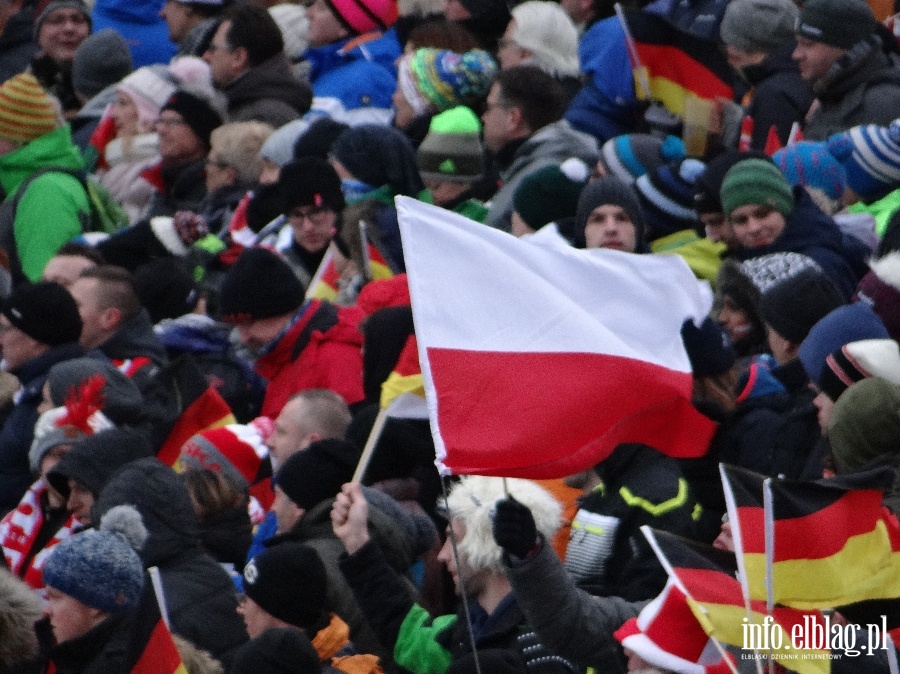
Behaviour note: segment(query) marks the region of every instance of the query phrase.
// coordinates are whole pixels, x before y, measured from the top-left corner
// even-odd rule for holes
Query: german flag
[[[339,290],[339,282],[341,275],[338,271],[331,248],[327,252],[309,285],[306,295],[306,299],[323,299],[333,302],[337,297]],[[367,242],[364,252],[365,262],[368,268],[368,275],[371,280],[387,279],[395,276],[385,259],[373,244]]]
[[[407,338],[396,365],[382,386],[380,404],[390,417],[413,419],[427,419],[428,415],[423,378],[420,366],[417,343],[414,333]]]
[[[662,102],[669,111],[683,119],[686,99],[691,96],[707,100],[722,98],[733,100],[732,78],[733,74],[724,55],[715,43],[688,34],[678,30],[661,17],[644,11],[626,13],[626,21],[633,40],[636,54],[632,54],[632,60],[639,80],[645,74],[649,81],[651,97]],[[638,96],[643,97],[642,87],[637,87]]]
[[[826,674],[831,671],[827,651],[795,648],[791,636],[795,629],[799,632],[811,624],[819,625],[824,629],[825,624],[820,613],[775,606],[769,619],[764,601],[745,602],[743,590],[736,577],[737,561],[734,554],[667,533],[653,530],[645,526],[643,530],[660,561],[686,597],[696,618],[708,635],[721,641],[745,649],[755,645],[762,655],[770,655],[775,661],[800,674]]]
[[[130,674],[187,674],[187,670],[177,649],[171,634],[162,618],[152,586],[148,578],[137,614],[134,619],[129,651],[132,655]]]

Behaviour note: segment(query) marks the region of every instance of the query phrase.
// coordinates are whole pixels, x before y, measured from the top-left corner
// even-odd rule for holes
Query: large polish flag
[[[642,442],[673,456],[694,457],[705,454],[715,425],[691,406],[692,380],[689,361],[680,338],[680,327],[688,317],[699,323],[709,312],[712,300],[709,285],[699,283],[679,256],[636,255],[614,251],[587,251],[520,240],[450,212],[406,197],[396,198],[420,360],[439,467],[446,473],[491,475],[543,479],[573,474],[598,464],[619,443]]]

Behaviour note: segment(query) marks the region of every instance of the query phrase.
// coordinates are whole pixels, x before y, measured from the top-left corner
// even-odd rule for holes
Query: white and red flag
[[[699,323],[711,310],[711,293],[678,256],[637,255],[612,251],[582,251],[560,246],[537,245],[471,221],[459,215],[407,198],[396,198],[421,365],[438,462],[446,472],[544,479],[572,474],[594,466],[622,442],[642,442],[673,456],[696,457],[705,453],[715,425],[691,406],[692,380],[689,361],[680,337],[680,328],[688,317]]]

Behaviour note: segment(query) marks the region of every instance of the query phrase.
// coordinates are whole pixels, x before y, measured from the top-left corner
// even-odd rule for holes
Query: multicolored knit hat
[[[479,49],[471,50],[463,54],[430,48],[422,48],[409,55],[404,56],[398,65],[398,82],[404,96],[419,116],[433,110],[440,112],[459,105],[470,105],[486,95],[497,69],[496,63],[489,53]]]
[[[693,158],[687,158],[682,160],[663,165],[638,178],[634,184],[646,218],[647,229],[646,238],[650,241],[682,230],[697,228],[699,221],[693,206],[696,180],[705,170],[705,163]]]
[[[484,174],[484,151],[480,140],[481,124],[474,112],[465,106],[458,106],[432,117],[428,133],[417,151],[420,173],[423,179],[470,182],[475,180]]]
[[[608,173],[616,176],[626,182],[631,183],[641,176],[666,163],[685,158],[685,149],[684,142],[676,136],[668,136],[664,139],[648,134],[624,134],[611,139],[602,145],[600,163]]]
[[[900,386],[900,345],[892,339],[865,339],[844,345],[827,356],[824,366],[816,383],[820,390],[826,394],[832,401],[836,401],[844,391],[856,382],[866,378],[877,377],[884,379],[896,386]]]
[[[181,448],[179,460],[182,469],[205,469],[220,473],[240,490],[246,490],[252,485],[269,476],[272,468],[267,460],[269,453],[265,443],[273,429],[272,420],[266,417],[260,417],[247,424],[230,424],[226,426],[201,432],[189,438]]]
[[[786,217],[790,215],[794,207],[794,200],[791,184],[772,162],[760,159],[750,158],[736,163],[726,174],[721,186],[720,195],[725,216],[729,217],[734,210],[744,205],[768,205]]]
[[[875,202],[900,186],[900,120],[896,120],[888,127],[869,125],[854,127],[845,132],[834,135],[827,140],[828,151],[842,164],[846,172],[848,186],[866,203]]]
[[[789,145],[775,152],[772,159],[791,185],[798,185],[819,190],[832,200],[840,200],[847,186],[847,175],[844,167],[829,150],[828,145],[824,142],[803,141]]]
[[[20,73],[0,85],[0,138],[19,143],[26,144],[57,129],[61,125],[57,109],[51,97],[43,90],[35,77],[29,73]]]
[[[584,162],[576,158],[571,158],[559,165],[550,165],[528,174],[517,187],[513,197],[513,208],[531,229],[536,230],[547,224],[565,218],[573,218],[576,214],[580,196],[588,181],[590,169]]]
[[[361,35],[372,31],[387,30],[397,21],[398,15],[397,0],[325,0],[341,24],[355,35]]]

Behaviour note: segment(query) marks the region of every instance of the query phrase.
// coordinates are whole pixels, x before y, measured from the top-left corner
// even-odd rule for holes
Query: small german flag
[[[171,634],[162,618],[152,585],[147,579],[138,612],[134,619],[129,650],[133,659],[130,674],[187,674],[187,670],[177,649]]]
[[[397,363],[382,386],[380,404],[390,417],[412,419],[428,419],[428,413],[423,380],[419,359],[417,342],[414,333],[408,337]]]

